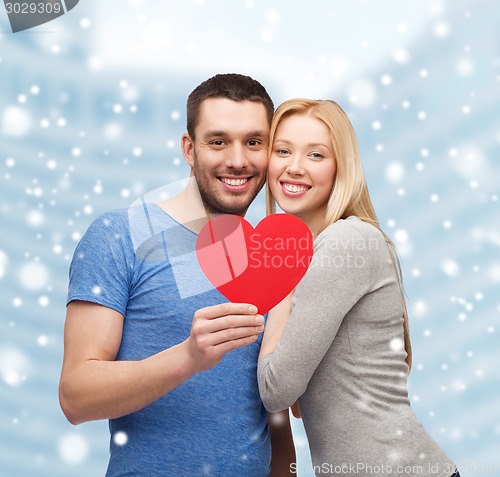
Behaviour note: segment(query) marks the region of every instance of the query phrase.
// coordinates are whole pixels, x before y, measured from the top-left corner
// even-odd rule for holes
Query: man
[[[107,476],[194,476],[203,475],[248,477],[269,475],[269,435],[266,424],[267,415],[260,400],[256,380],[256,366],[264,320],[252,305],[230,303],[207,283],[195,258],[196,235],[211,216],[224,213],[243,215],[265,182],[268,135],[274,105],[261,84],[245,75],[216,75],[200,85],[187,98],[187,133],[182,136],[182,152],[191,169],[192,181],[181,194],[170,200],[107,213],[95,220],[78,245],[71,265],[65,334],[65,352],[60,385],[60,406],[72,424],[98,419],[110,419],[111,453]],[[285,412],[284,424],[271,430],[273,445],[272,475],[289,475],[293,452],[288,416]]]

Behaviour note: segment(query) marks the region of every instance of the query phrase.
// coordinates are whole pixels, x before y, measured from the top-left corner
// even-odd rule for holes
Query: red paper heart
[[[244,218],[234,215],[222,215],[208,222],[200,232],[196,244],[197,258],[202,270],[213,285],[227,298],[233,302],[255,304],[260,314],[264,314],[285,298],[293,290],[305,273],[312,259],[313,251],[313,240],[310,230],[302,220],[292,215],[284,214],[273,214],[263,219],[255,229]]]

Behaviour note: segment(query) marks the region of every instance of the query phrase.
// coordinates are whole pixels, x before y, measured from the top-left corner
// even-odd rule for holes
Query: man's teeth
[[[285,183],[283,183],[284,188],[288,191],[290,192],[294,192],[294,193],[308,190],[308,187],[306,186],[301,186],[293,184]]]
[[[229,185],[235,186],[239,186],[242,185],[248,181],[248,178],[240,179],[236,179],[220,178],[222,179],[220,180]]]

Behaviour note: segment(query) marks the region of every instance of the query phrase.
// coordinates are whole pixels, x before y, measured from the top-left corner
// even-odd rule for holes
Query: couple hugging
[[[297,472],[288,409],[303,418],[316,475],[448,477],[459,474],[454,464],[425,431],[410,406],[406,384],[411,364],[411,350],[398,255],[389,237],[380,229],[366,184],[353,127],[343,110],[332,100],[291,99],[276,109],[264,87],[251,77],[225,73],[204,81],[189,95],[187,103],[187,131],[181,139],[182,152],[191,169],[191,179],[184,191],[170,199],[145,205],[144,233],[155,237],[138,247],[131,234],[130,214],[124,209],[103,214],[92,223],[75,250],[71,265],[65,329],[65,349],[60,385],[60,404],[68,420],[73,424],[108,418],[111,436],[107,476],[259,477],[293,475]],[[252,303],[231,303],[214,288],[202,288],[206,282],[195,256],[196,237],[209,218],[224,214],[243,215],[265,183],[267,214],[274,213],[276,204],[286,213],[299,217],[309,228],[314,239],[314,262],[292,293],[263,317]],[[194,292],[180,292],[178,282],[182,279]],[[348,246],[331,247],[334,241]]]

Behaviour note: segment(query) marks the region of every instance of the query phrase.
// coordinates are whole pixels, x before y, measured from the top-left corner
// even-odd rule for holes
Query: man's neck
[[[160,207],[175,220],[194,232],[198,234],[203,227],[208,221],[208,218],[202,203],[194,196],[189,186],[187,188],[174,198],[159,202],[156,204]]]
[[[174,198],[156,203],[160,207],[175,220],[194,232],[198,234],[208,221],[222,214],[211,212],[203,202],[199,193],[194,177],[190,177],[188,185],[181,193]]]

